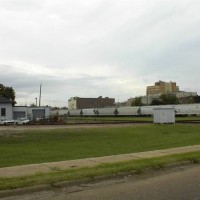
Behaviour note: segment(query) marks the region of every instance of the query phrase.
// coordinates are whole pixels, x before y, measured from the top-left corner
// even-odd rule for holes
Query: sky
[[[157,81],[175,81],[181,90],[200,93],[199,77],[200,73],[200,0],[75,0],[0,0],[0,83],[15,90],[17,105],[29,105],[36,102],[35,98],[39,99],[39,89],[42,82],[42,90],[41,105],[58,106],[67,106],[69,97],[109,97],[121,102],[131,97],[145,95],[147,85],[153,85]]]

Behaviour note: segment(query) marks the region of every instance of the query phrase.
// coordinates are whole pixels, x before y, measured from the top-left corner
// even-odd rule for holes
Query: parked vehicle
[[[3,125],[9,125],[14,124],[14,120],[11,120],[2,118],[0,121],[0,124]]]
[[[38,122],[44,120],[44,118],[42,117],[36,117],[36,121]]]
[[[17,118],[19,119],[15,120],[15,124],[18,125],[20,125],[29,124],[30,120],[27,118]]]

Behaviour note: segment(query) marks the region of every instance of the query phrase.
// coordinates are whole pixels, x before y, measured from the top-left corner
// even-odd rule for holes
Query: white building
[[[177,98],[191,97],[193,97],[197,96],[197,92],[188,92],[184,91],[180,91],[176,93],[175,93]]]
[[[0,96],[0,119],[3,118],[8,119],[12,119],[13,117],[12,102],[12,101],[2,96]]]
[[[18,106],[12,106],[12,101],[2,96],[0,96],[0,119],[2,118],[6,119],[10,119],[25,118],[29,118],[30,120],[34,120],[37,118],[49,118],[49,109],[50,111],[49,107],[45,106],[46,107],[36,107]]]
[[[49,118],[49,114],[50,110],[49,107],[35,107],[19,106],[15,106],[17,107],[13,107],[13,119],[21,118],[23,117],[27,118],[31,120],[36,120],[36,118],[45,118],[43,119]]]

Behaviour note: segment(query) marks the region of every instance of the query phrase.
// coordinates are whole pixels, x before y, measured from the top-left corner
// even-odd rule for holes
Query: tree
[[[151,103],[151,105],[161,105],[162,103],[160,99],[153,99]]]
[[[170,94],[161,94],[160,97],[161,104],[163,105],[178,104],[179,104],[178,98],[174,95]]]
[[[2,84],[0,84],[0,95],[12,101],[12,102],[13,107],[16,103],[15,98],[15,92],[13,88],[11,87],[7,87]]]
[[[200,103],[200,96],[196,95],[198,96],[193,97],[194,101],[194,103]]]
[[[135,98],[131,104],[131,106],[142,106],[143,105],[142,102],[142,98],[140,97],[135,97]]]
[[[153,99],[151,103],[151,105],[165,105],[178,104],[180,103],[178,99],[175,95],[169,94],[161,94],[159,98],[160,99]]]
[[[37,107],[36,104],[32,103],[31,105],[30,103],[30,107],[35,108],[33,107]]]

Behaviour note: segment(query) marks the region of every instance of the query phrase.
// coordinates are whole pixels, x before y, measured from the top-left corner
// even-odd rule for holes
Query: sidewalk
[[[101,164],[118,162],[125,161],[141,159],[148,158],[164,156],[168,155],[185,153],[190,152],[200,151],[200,145],[193,145],[195,146],[190,146],[175,148],[159,150],[144,152],[135,153],[118,155],[106,156],[102,157],[90,158],[74,160],[55,162],[46,163],[34,164],[18,166],[10,167],[0,168],[0,177],[16,177],[29,175],[33,175],[41,172],[46,173],[54,171],[58,171],[68,169],[86,167],[91,167],[96,166]]]

